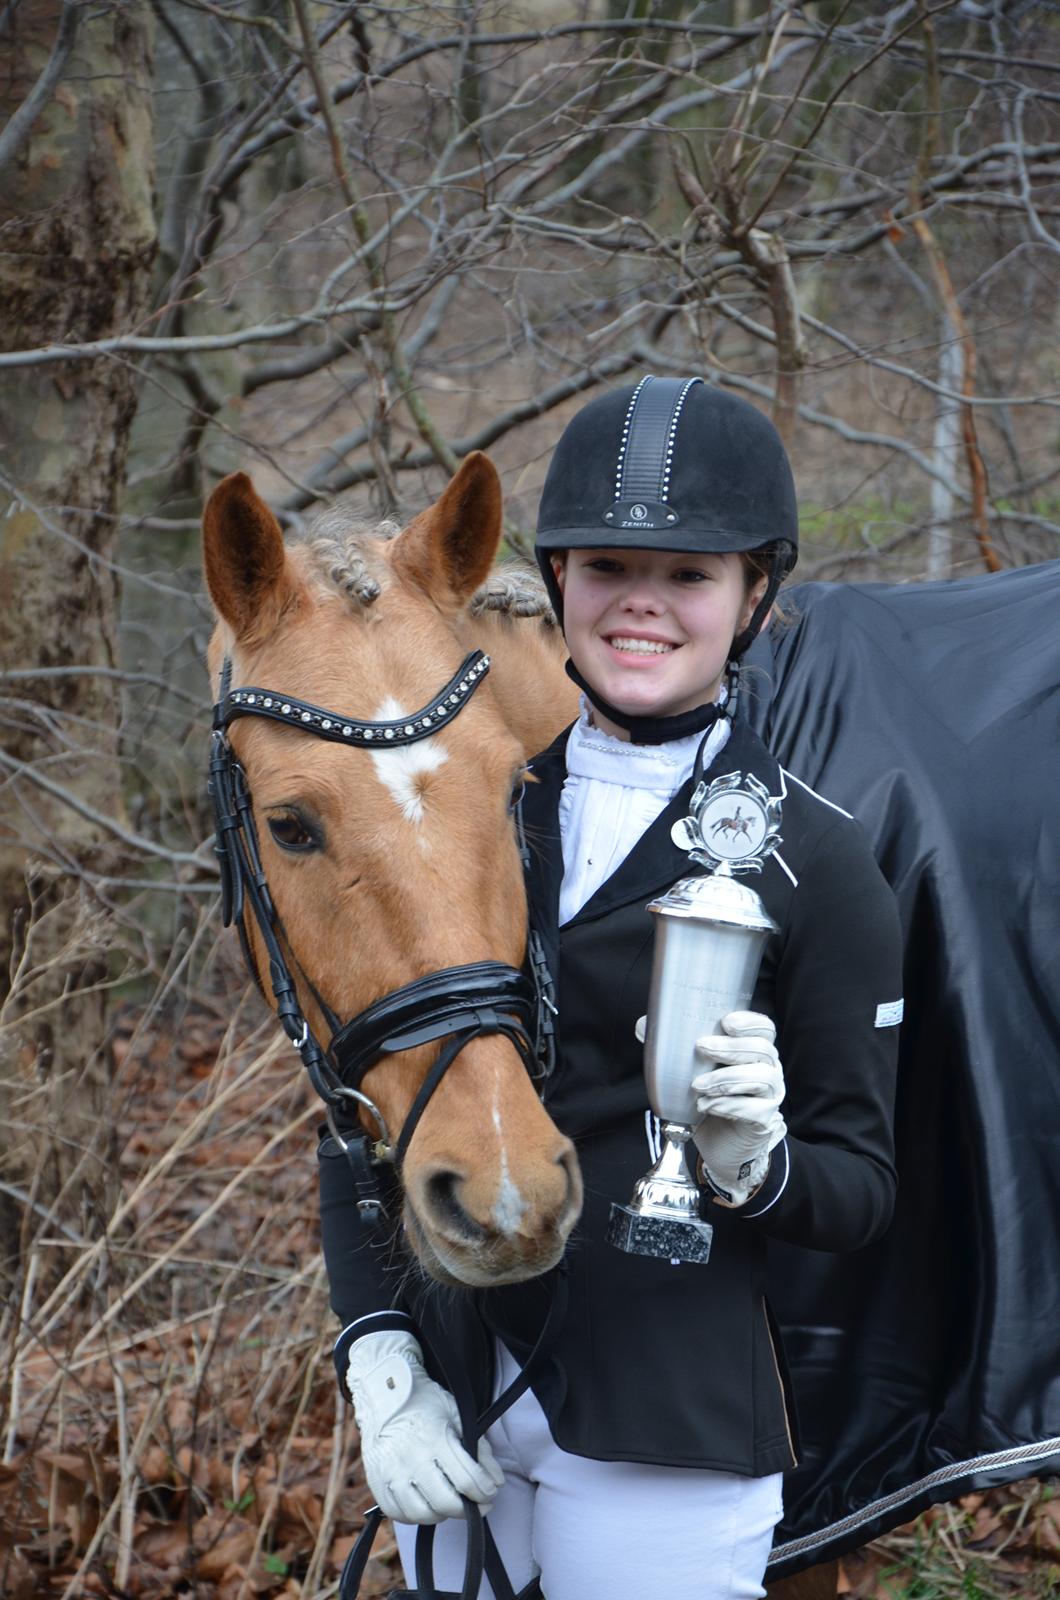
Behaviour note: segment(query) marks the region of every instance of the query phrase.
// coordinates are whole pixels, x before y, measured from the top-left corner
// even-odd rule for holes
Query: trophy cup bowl
[[[646,908],[657,916],[645,1043],[645,1077],[649,1100],[661,1123],[662,1153],[649,1172],[637,1182],[630,1205],[612,1205],[607,1240],[628,1253],[700,1263],[708,1260],[713,1230],[700,1216],[700,1190],[687,1170],[685,1149],[698,1116],[691,1081],[703,1065],[694,1048],[699,1037],[717,1032],[722,1016],[750,1004],[768,935],[778,931],[756,892],[736,880],[724,859],[713,874],[682,879]]]

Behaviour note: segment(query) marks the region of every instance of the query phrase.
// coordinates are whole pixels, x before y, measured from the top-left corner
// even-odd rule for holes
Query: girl
[[[571,422],[558,444],[542,495],[536,551],[571,653],[568,670],[584,692],[580,720],[533,763],[523,820],[533,846],[527,898],[559,992],[559,1058],[545,1095],[551,1117],[578,1144],[587,1202],[564,1266],[570,1301],[529,1390],[493,1425],[474,1460],[459,1446],[453,1397],[426,1374],[408,1316],[347,1327],[336,1348],[340,1377],[356,1408],[368,1485],[396,1527],[410,1583],[415,1524],[439,1522],[434,1563],[439,1587],[459,1589],[465,1563],[460,1494],[491,1508],[489,1525],[516,1590],[536,1579],[549,1600],[737,1600],[760,1595],[773,1529],[782,1512],[781,1475],[797,1461],[796,1423],[764,1289],[769,1239],[830,1251],[857,1250],[886,1229],[894,1199],[892,1116],[901,968],[897,910],[856,821],[781,769],[739,714],[739,659],[765,622],[798,546],[794,483],[779,435],[756,409],[700,382],[651,378],[591,402]],[[670,830],[687,812],[697,754],[707,781],[732,773],[757,779],[782,803],[781,844],[754,883],[780,932],[770,937],[751,1011],[730,1013],[699,1045],[693,1080],[700,1117],[689,1153],[715,1233],[710,1263],[696,1266],[620,1253],[605,1241],[611,1202],[624,1202],[654,1156],[659,1131],[647,1106],[637,1025],[647,1006],[653,931],[647,903],[693,869]],[[423,1301],[416,1320],[443,1330],[471,1375],[494,1374],[494,1394],[513,1379],[533,1348],[555,1290],[554,1275],[522,1285]],[[358,1306],[340,1201],[324,1179],[324,1238],[335,1308],[348,1322]]]

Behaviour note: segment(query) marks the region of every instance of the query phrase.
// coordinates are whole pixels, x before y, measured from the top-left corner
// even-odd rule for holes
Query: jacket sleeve
[[[896,903],[858,824],[842,818],[823,835],[801,872],[781,941],[775,984],[777,1042],[785,1075],[788,1136],[774,1151],[765,1182],[739,1214],[747,1225],[779,1240],[825,1251],[848,1251],[867,1245],[884,1233],[892,1214],[896,1189],[893,1130],[895,1088],[902,989],[902,938]]]
[[[350,1347],[361,1335],[398,1327],[415,1333],[414,1320],[399,1304],[401,1284],[409,1269],[396,1236],[399,1203],[398,1185],[393,1180],[380,1184],[390,1217],[380,1222],[368,1221],[358,1206],[358,1195],[353,1173],[341,1146],[325,1126],[319,1131],[318,1158],[322,1243],[332,1308],[342,1324],[333,1352],[340,1388],[348,1400],[345,1377]],[[350,1135],[350,1142],[363,1137],[356,1133]]]

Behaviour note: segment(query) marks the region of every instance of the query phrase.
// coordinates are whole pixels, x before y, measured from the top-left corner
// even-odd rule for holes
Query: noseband
[[[265,987],[246,932],[248,906],[267,952],[269,984],[279,1020],[326,1106],[330,1127],[354,1170],[359,1208],[369,1221],[379,1218],[384,1207],[374,1166],[390,1161],[398,1170],[429,1099],[454,1060],[472,1038],[499,1033],[510,1040],[533,1078],[546,1076],[552,1064],[552,1006],[543,959],[531,934],[530,977],[503,962],[483,961],[444,969],[401,986],[343,1024],[318,992],[292,951],[266,882],[246,776],[231,747],[227,729],[235,720],[256,715],[326,740],[363,749],[393,749],[432,736],[456,717],[489,671],[489,658],[474,650],[433,700],[411,716],[385,722],[340,715],[287,695],[252,686],[231,690],[231,658],[223,660],[219,701],[215,704],[208,786],[214,809],[224,925],[237,924],[247,966],[264,995]],[[396,1143],[380,1111],[360,1087],[367,1071],[387,1057],[436,1040],[445,1041],[415,1097]],[[332,1033],[326,1047],[317,1040],[302,1011],[287,957],[291,958]],[[363,1106],[377,1123],[379,1136],[368,1154],[364,1141],[344,1138],[337,1122]],[[520,822],[519,841],[524,858],[526,849]]]

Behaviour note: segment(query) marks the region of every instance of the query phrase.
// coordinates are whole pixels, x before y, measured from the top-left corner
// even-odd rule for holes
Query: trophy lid
[[[664,894],[648,904],[647,911],[668,917],[679,918],[716,925],[733,926],[747,930],[774,933],[778,931],[778,926],[765,910],[760,897],[750,886],[739,882],[722,870],[714,873],[685,878],[678,881]]]

